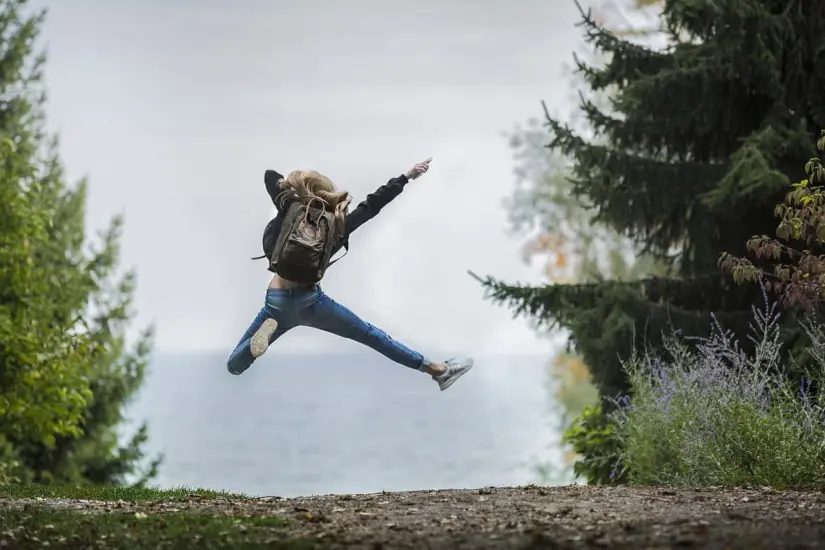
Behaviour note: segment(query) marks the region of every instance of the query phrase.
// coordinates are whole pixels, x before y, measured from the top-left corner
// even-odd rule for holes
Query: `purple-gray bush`
[[[825,331],[809,317],[805,327],[810,341],[809,352],[816,368],[800,381],[788,380],[788,367],[800,368],[782,348],[777,307],[761,282],[764,302],[759,309],[755,307],[749,336],[756,349],[750,354],[745,353],[731,332],[725,330],[715,318],[711,318],[711,333],[707,338],[687,339],[675,334],[667,339],[664,356],[634,356],[624,364],[631,386],[630,397],[619,398],[612,419],[616,422],[620,453],[615,458],[631,483],[683,486],[768,486],[779,489],[825,489],[825,392],[810,389],[825,387]]]

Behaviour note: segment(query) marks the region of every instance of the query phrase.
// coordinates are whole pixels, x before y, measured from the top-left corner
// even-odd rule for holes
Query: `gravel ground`
[[[0,499],[0,508],[29,504],[94,513],[119,512],[150,514],[185,512],[247,516],[278,515],[289,519],[289,536],[316,539],[323,546],[378,549],[435,548],[453,549],[520,548],[659,548],[780,549],[825,547],[825,494],[781,492],[766,490],[674,490],[644,487],[528,487],[325,496],[283,499],[278,497],[238,499],[190,497],[156,502],[113,502],[57,499]]]

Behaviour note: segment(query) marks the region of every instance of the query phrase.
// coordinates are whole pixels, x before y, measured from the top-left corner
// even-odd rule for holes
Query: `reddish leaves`
[[[774,213],[780,219],[776,232],[778,238],[774,239],[764,235],[752,237],[747,244],[747,249],[757,262],[723,253],[718,262],[721,268],[732,275],[737,284],[765,279],[766,288],[779,296],[783,305],[801,305],[809,309],[825,299],[825,255],[815,253],[812,249],[821,250],[825,247],[825,168],[817,156],[809,160],[805,167],[807,178],[793,185],[784,202],[776,207]],[[825,129],[816,145],[820,151],[825,150]]]

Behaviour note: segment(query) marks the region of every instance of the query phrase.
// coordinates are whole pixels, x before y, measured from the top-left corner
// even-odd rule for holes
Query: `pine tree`
[[[592,214],[578,197],[571,195],[572,185],[570,181],[571,163],[558,152],[547,148],[547,132],[540,119],[532,118],[526,124],[517,126],[507,137],[514,154],[516,187],[507,205],[512,232],[527,239],[522,249],[526,262],[543,261],[546,280],[553,283],[593,282],[606,279],[631,280],[659,272],[666,267],[649,254],[637,254],[635,243],[612,227],[592,222]],[[558,405],[557,425],[563,433],[569,426],[569,422],[599,404],[599,395],[591,380],[590,370],[579,353],[556,352],[548,366],[549,374],[553,381],[554,402]],[[654,25],[658,18],[654,9],[659,0],[606,0],[595,10],[595,18],[619,35],[647,39],[658,34]],[[582,446],[565,436],[559,444],[573,443],[573,449],[565,455],[563,467],[554,463],[543,468],[542,472],[550,480],[567,479],[578,456],[572,452]],[[589,99],[601,107],[609,107],[609,91],[601,90],[595,93],[585,91]],[[588,132],[586,122],[578,111],[573,111],[568,118],[574,129]],[[582,90],[587,84],[580,74],[571,74],[570,90]],[[587,58],[590,63],[599,65],[606,61],[597,54]]]
[[[118,241],[123,221],[116,217],[97,243],[90,243],[85,234],[86,183],[67,186],[57,151],[57,142],[44,131],[42,71],[44,57],[35,53],[34,46],[46,12],[31,13],[23,0],[0,2],[0,135],[4,139],[0,161],[0,367],[0,468],[0,481],[36,481],[70,483],[125,483],[133,475],[138,483],[154,474],[158,461],[152,461],[141,471],[146,430],[143,425],[125,446],[120,447],[116,429],[122,418],[122,409],[142,383],[152,332],[147,330],[132,349],[126,346],[124,331],[133,315],[130,304],[135,276],[118,274]]]
[[[664,50],[646,47],[599,27],[588,12],[581,15],[587,41],[609,60],[602,68],[577,60],[577,71],[586,79],[592,91],[611,90],[611,109],[603,109],[583,97],[579,105],[593,135],[585,136],[557,120],[547,117],[552,136],[549,147],[572,161],[573,192],[593,206],[594,222],[603,223],[632,239],[645,252],[670,265],[669,275],[628,281],[607,280],[593,283],[536,287],[504,284],[491,278],[484,280],[493,300],[509,304],[517,312],[569,330],[572,344],[583,355],[603,396],[615,396],[628,390],[619,361],[636,350],[660,344],[662,335],[675,330],[694,335],[706,334],[709,314],[714,311],[725,326],[741,333],[745,331],[758,290],[751,286],[737,286],[716,264],[722,252],[744,256],[746,242],[753,235],[774,233],[773,211],[797,170],[815,152],[814,143],[825,122],[825,98],[821,94],[825,70],[819,29],[825,21],[825,3],[787,0],[665,0],[662,13],[669,44]],[[793,345],[796,333],[789,329],[788,340]]]

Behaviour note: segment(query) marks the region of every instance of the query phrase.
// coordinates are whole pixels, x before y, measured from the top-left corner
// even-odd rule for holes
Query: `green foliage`
[[[627,380],[621,365],[621,358],[630,357],[636,348],[661,346],[663,334],[679,329],[688,334],[707,335],[707,322],[689,310],[689,305],[701,297],[707,300],[712,308],[722,311],[718,316],[726,325],[747,329],[750,311],[727,313],[724,306],[737,303],[741,296],[753,292],[737,286],[722,274],[706,277],[702,285],[685,283],[677,279],[651,277],[630,282],[606,281],[596,286],[590,284],[548,285],[541,287],[502,283],[490,277],[482,278],[475,276],[485,287],[488,299],[509,306],[516,314],[535,319],[544,328],[563,328],[571,331],[576,349],[586,358],[594,358],[588,364],[598,389],[603,396],[615,397],[626,392]],[[613,369],[613,363],[618,363],[618,369]]]
[[[126,326],[131,318],[130,304],[134,276],[117,274],[121,221],[116,218],[97,243],[89,243],[85,233],[86,182],[72,188],[66,185],[55,142],[45,134],[43,120],[42,58],[32,50],[45,13],[29,14],[24,1],[0,3],[0,137],[0,366],[0,482],[53,481],[75,483],[121,483],[139,466],[146,434],[143,426],[126,446],[119,447],[115,428],[122,421],[121,410],[141,384],[152,332],[146,332],[133,349],[127,349],[124,338]],[[158,463],[150,463],[144,474],[152,475]]]
[[[75,437],[80,434],[85,410],[92,394],[88,379],[94,348],[89,335],[74,333],[81,321],[75,316],[57,314],[55,304],[65,293],[67,282],[87,289],[88,282],[80,272],[69,273],[73,280],[67,281],[58,267],[42,260],[42,252],[51,248],[50,235],[54,223],[49,206],[51,189],[43,185],[35,147],[32,143],[38,136],[26,91],[33,94],[40,76],[26,65],[23,53],[29,48],[41,19],[35,18],[14,25],[16,8],[6,7],[6,13],[0,12],[0,41],[6,44],[0,66],[9,68],[0,82],[0,91],[5,95],[15,85],[21,85],[20,95],[13,97],[1,114],[6,123],[0,130],[5,137],[0,148],[0,363],[3,367],[0,377],[3,399],[0,403],[0,447],[4,461],[0,474],[7,481],[13,477],[17,460],[16,443],[23,441],[46,448],[54,448],[57,437]]]
[[[731,273],[736,283],[750,282],[755,283],[767,277],[766,287],[780,296],[784,305],[802,305],[809,311],[825,300],[825,205],[825,168],[818,157],[812,157],[805,165],[806,178],[794,184],[783,202],[776,207],[775,212],[780,221],[776,230],[777,240],[764,235],[752,237],[748,242],[748,250],[755,258],[755,262],[747,258],[734,256],[724,253],[720,256],[719,265],[725,271]],[[816,147],[821,151],[825,150],[825,131],[822,132]]]
[[[723,0],[716,2],[665,0],[661,19],[668,47],[655,49],[608,31],[583,12],[581,27],[603,64],[598,66],[576,58],[577,73],[588,83],[578,107],[586,122],[584,131],[547,115],[549,149],[571,166],[570,194],[591,208],[593,223],[603,225],[628,238],[639,251],[670,267],[667,273],[635,280],[609,280],[531,288],[483,278],[490,297],[543,324],[567,330],[575,350],[583,356],[603,397],[613,398],[629,391],[629,381],[621,365],[638,351],[662,349],[665,335],[677,329],[690,336],[708,336],[706,320],[711,312],[740,337],[746,333],[751,307],[760,294],[755,286],[735,285],[716,265],[721,253],[744,257],[749,236],[771,234],[775,228],[773,213],[798,167],[815,152],[816,129],[825,127],[825,57],[821,53],[820,35],[825,18],[821,3],[796,3],[783,0]],[[803,362],[801,331],[792,313],[783,318],[782,339],[796,358]],[[607,108],[592,98],[602,92],[610,94]],[[603,402],[606,412],[615,407],[610,401]]]
[[[822,490],[825,486],[825,393],[811,391],[825,383],[825,336],[820,326],[806,324],[812,342],[809,349],[815,366],[802,381],[793,381],[785,368],[792,364],[782,348],[775,307],[770,307],[766,293],[766,306],[755,313],[752,337],[756,343],[754,353],[747,354],[740,350],[731,334],[715,323],[711,337],[694,345],[669,337],[662,357],[650,355],[635,357],[626,364],[633,396],[610,415],[617,425],[615,436],[621,443],[620,459],[631,483],[693,487],[754,485],[785,489]]]
[[[624,470],[618,467],[620,448],[618,439],[616,435],[616,424],[613,420],[603,413],[601,405],[597,404],[586,407],[583,412],[564,433],[564,442],[571,445],[574,451],[584,458],[576,462],[574,466],[574,473],[591,484],[599,484],[620,483],[624,482]]]

